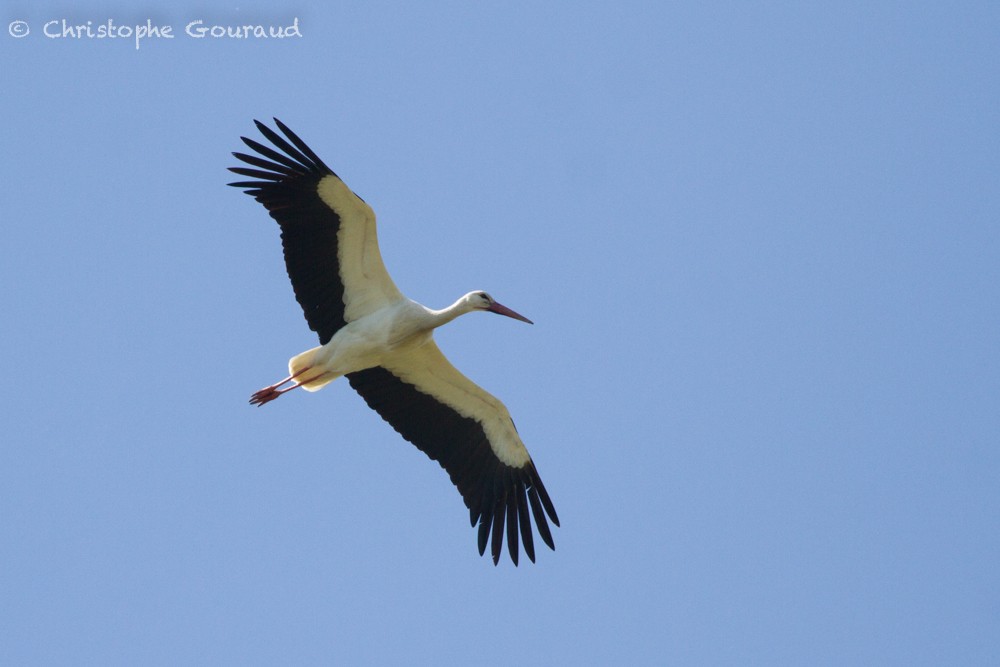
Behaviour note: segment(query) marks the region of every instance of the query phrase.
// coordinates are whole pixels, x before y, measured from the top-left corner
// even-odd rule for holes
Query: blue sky
[[[571,3],[97,4],[6,4],[0,36],[4,244],[0,244],[0,373],[0,663],[9,664],[467,664],[474,658],[524,664],[996,664],[1000,650],[1000,46],[1000,10],[995,3]],[[452,362],[508,404],[558,510],[557,549],[517,568],[479,557],[462,501],[441,470],[384,424],[343,381],[253,410],[249,393],[283,376],[288,357],[315,345],[285,277],[276,227],[257,204],[224,183],[253,118],[284,120],[377,211],[384,259],[403,292],[435,308],[482,288],[537,323],[469,315],[437,333]],[[47,22],[170,26],[173,39],[48,37]],[[185,25],[288,25],[297,19],[301,38],[192,39]]]

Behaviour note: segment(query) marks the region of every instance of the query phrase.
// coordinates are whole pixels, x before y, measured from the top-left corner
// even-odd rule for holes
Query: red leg
[[[292,381],[307,370],[308,368],[303,369],[274,384],[257,391],[251,396],[250,403],[254,405],[260,406],[277,398],[282,394],[299,386],[299,383],[283,389],[278,389],[283,385]]]

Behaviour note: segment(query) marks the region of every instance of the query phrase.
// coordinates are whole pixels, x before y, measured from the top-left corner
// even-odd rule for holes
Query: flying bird
[[[234,152],[234,156],[251,167],[230,167],[230,171],[253,180],[230,183],[263,204],[280,229],[287,274],[310,329],[317,333],[320,345],[290,358],[287,377],[254,393],[249,401],[259,407],[298,387],[313,393],[342,375],[382,419],[446,470],[468,507],[473,528],[478,524],[478,549],[482,556],[489,541],[494,565],[500,560],[505,530],[510,558],[518,565],[518,537],[528,557],[534,563],[532,517],[539,536],[553,550],[555,545],[545,516],[558,527],[557,513],[504,404],[463,375],[447,359],[433,340],[433,330],[469,312],[491,312],[528,323],[532,322],[479,290],[467,293],[445,309],[432,310],[404,296],[388,274],[379,251],[374,212],[300,138],[275,118],[283,137],[258,120],[254,124],[274,148],[245,137],[240,138],[256,155]]]

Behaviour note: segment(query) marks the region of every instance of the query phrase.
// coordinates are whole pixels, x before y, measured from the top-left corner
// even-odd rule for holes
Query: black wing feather
[[[314,152],[300,138],[278,119],[274,117],[274,121],[277,126],[313,164],[317,168],[322,171],[332,172]]]
[[[531,460],[519,468],[506,465],[495,456],[479,421],[463,416],[380,366],[346,375],[350,384],[375,411],[401,435],[442,466],[448,473],[470,511],[470,519],[473,526],[479,523],[478,546],[482,556],[489,541],[494,564],[499,561],[504,539],[504,524],[507,524],[508,551],[516,566],[518,558],[518,530],[527,555],[534,562],[534,551],[530,525],[533,515],[540,538],[553,550],[554,544],[543,509],[555,525],[559,525],[558,518]]]
[[[507,515],[506,519],[507,525],[507,538],[509,554],[515,566],[518,564],[518,522],[517,513],[518,511],[516,499],[517,495],[517,489],[511,484],[506,494]]]
[[[318,183],[328,175],[335,175],[302,140],[278,120],[273,119],[288,141],[259,121],[254,121],[261,132],[280,152],[245,137],[241,140],[259,155],[234,153],[234,157],[256,168],[230,167],[231,172],[258,180],[234,182],[228,185],[241,188],[265,206],[280,227],[286,267],[297,300],[311,329],[317,333],[321,344],[326,344],[345,323],[343,290],[338,261],[338,233],[341,222],[339,215],[321,200],[317,191]]]
[[[539,502],[538,493],[536,488],[533,486],[527,489],[533,516],[536,521],[536,527],[543,540],[550,548],[554,549],[554,544],[552,538],[551,533],[546,521],[545,515]],[[555,516],[553,516],[553,521],[558,527],[559,523]]]
[[[526,554],[533,563],[535,559],[530,519],[525,488],[522,486],[517,489],[517,513],[519,517],[519,524],[522,543]]]
[[[505,497],[502,496],[498,501],[493,521],[491,548],[491,553],[494,564],[498,564],[502,549],[503,539],[503,529],[506,516],[504,504]]]
[[[260,121],[254,120],[255,124],[260,132],[275,146],[286,154],[292,160],[305,166],[311,170],[322,171],[321,167],[297,150],[283,138]]]
[[[260,154],[290,169],[297,173],[303,166],[286,156],[265,145],[246,137],[241,137],[241,140],[249,147]]]

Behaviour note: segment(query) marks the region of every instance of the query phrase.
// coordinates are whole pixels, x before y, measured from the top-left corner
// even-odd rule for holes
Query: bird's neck
[[[430,314],[432,319],[433,327],[436,328],[448,323],[460,316],[471,311],[472,309],[467,298],[464,296],[449,306],[440,310],[430,310]]]

